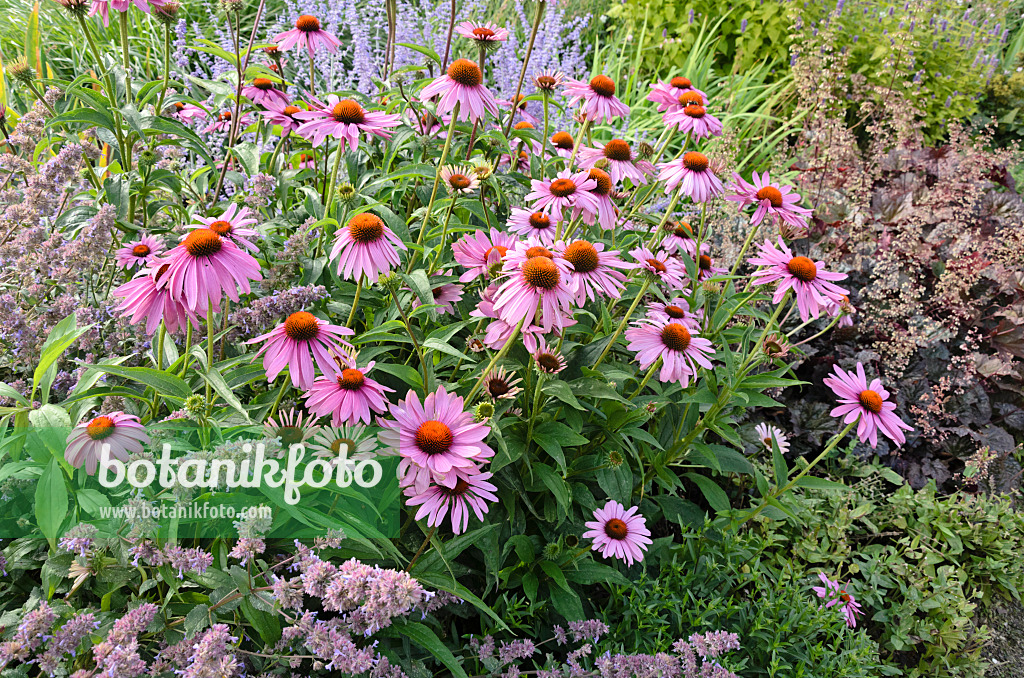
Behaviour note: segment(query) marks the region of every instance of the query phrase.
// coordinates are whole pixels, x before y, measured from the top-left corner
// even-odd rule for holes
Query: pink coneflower
[[[441,178],[449,193],[455,195],[464,195],[469,194],[479,188],[479,180],[476,176],[470,169],[459,166],[447,165],[442,167],[440,172]]]
[[[847,327],[852,327],[854,323],[852,316],[858,312],[849,301],[848,297],[844,295],[842,301],[838,303],[833,303],[827,306],[826,313],[831,317],[841,316],[838,321],[836,326],[840,328]]]
[[[260,237],[256,230],[248,227],[257,223],[257,219],[250,217],[250,211],[248,207],[239,207],[233,202],[222,215],[215,217],[193,217],[201,224],[191,224],[184,227],[192,230],[206,228],[237,245],[253,252],[258,252],[259,248],[247,239],[253,237]]]
[[[829,602],[824,607],[829,608],[837,605],[840,606],[843,617],[848,627],[856,627],[856,615],[863,615],[861,607],[851,595],[835,581],[830,580],[824,573],[819,573],[819,578],[824,586],[811,588],[820,598],[830,598]]]
[[[419,134],[430,137],[445,138],[447,134],[447,124],[450,123],[450,116],[448,120],[440,120],[429,111],[424,110],[421,114],[417,114],[416,110],[411,106],[405,109],[404,114],[409,125],[415,129]]]
[[[519,139],[518,148],[522,151],[526,147],[531,155],[540,157],[543,151],[541,142],[534,139],[527,138],[525,139]],[[536,130],[536,126],[531,122],[525,120],[515,124],[513,129],[517,131],[524,130]],[[509,143],[514,143],[511,138]]]
[[[282,127],[281,136],[286,136],[297,129],[303,122],[295,117],[296,113],[302,112],[303,109],[297,106],[272,100],[265,103],[266,109],[258,112],[271,125],[278,125]]]
[[[681,158],[665,163],[658,163],[659,175],[658,180],[666,182],[666,193],[671,193],[680,185],[683,194],[687,195],[695,202],[704,202],[722,193],[724,189],[721,181],[710,168],[709,159],[702,153],[695,151],[688,151]]]
[[[498,106],[491,92],[482,85],[483,76],[480,68],[475,62],[465,59],[456,59],[448,68],[445,74],[437,78],[420,92],[420,97],[425,100],[437,96],[441,96],[436,107],[438,115],[450,112],[459,104],[458,119],[474,121],[482,119],[486,111],[495,117],[499,116]]]
[[[513,339],[515,327],[500,319],[497,312],[494,308],[494,297],[498,289],[496,285],[492,285],[481,292],[481,298],[476,308],[469,315],[476,318],[492,319],[486,330],[481,345],[498,351]],[[527,351],[533,352],[543,340],[544,329],[531,323],[524,323],[520,331],[520,337]],[[567,327],[576,323],[570,318],[563,317],[553,324],[557,327]]]
[[[597,185],[589,191],[596,201],[597,205],[596,212],[589,210],[589,202],[582,202],[573,210],[573,218],[581,214],[584,223],[591,225],[597,222],[603,230],[613,229],[619,215],[619,211],[611,199],[612,180],[609,174],[600,169],[592,168],[588,171],[588,176]]]
[[[691,312],[689,304],[684,297],[676,297],[665,303],[657,302],[651,303],[647,308],[646,317],[666,322],[680,322],[687,326],[691,331],[700,331],[703,309],[698,309],[698,313]]]
[[[552,135],[550,141],[556,154],[561,157],[570,158],[575,145],[572,135],[564,131],[559,131]]]
[[[834,375],[824,379],[824,383],[831,388],[838,398],[840,404],[829,413],[834,417],[844,417],[844,423],[849,424],[859,419],[857,435],[861,442],[868,443],[875,449],[877,442],[878,430],[900,447],[906,440],[901,429],[910,431],[914,429],[905,423],[895,414],[896,404],[888,401],[889,394],[877,377],[868,384],[863,364],[859,362],[856,365],[856,373],[845,371],[837,365],[834,366]]]
[[[679,261],[664,252],[655,253],[646,247],[633,248],[629,253],[640,265],[646,271],[671,288],[683,288],[685,284],[684,280],[686,273]]]
[[[627,349],[637,353],[636,358],[642,369],[647,369],[661,357],[663,361],[659,376],[660,382],[679,382],[684,388],[689,385],[691,376],[696,376],[698,365],[710,370],[713,366],[707,358],[715,354],[710,340],[697,336],[694,330],[681,321],[648,317],[635,322],[636,327],[626,330],[625,337],[629,342]]]
[[[452,488],[441,485],[432,485],[407,500],[407,505],[414,506],[421,505],[415,516],[416,521],[427,516],[427,525],[432,528],[441,525],[450,509],[453,534],[459,535],[468,528],[470,508],[481,522],[489,509],[487,502],[497,502],[496,487],[489,481],[492,473],[466,473],[456,472],[457,480]]]
[[[249,340],[247,344],[266,342],[253,358],[264,356],[263,364],[269,381],[273,381],[285,367],[289,367],[292,383],[302,390],[309,390],[315,378],[314,359],[323,374],[334,374],[336,365],[330,353],[340,355],[353,348],[341,338],[355,333],[348,328],[328,323],[305,311],[291,313],[285,321],[269,332]]]
[[[708,105],[708,100],[704,92],[694,88],[690,79],[682,76],[676,76],[667,83],[660,81],[651,85],[651,90],[646,99],[655,103],[659,112],[673,111],[685,105],[692,100],[686,99],[684,104],[680,102],[680,97],[687,93],[695,93],[699,98],[694,101],[704,106]]]
[[[221,297],[225,294],[233,301],[239,301],[238,287],[245,293],[250,293],[250,281],[262,280],[258,261],[231,242],[208,228],[194,230],[188,234],[181,244],[168,251],[165,261],[169,266],[165,276],[156,282],[168,288],[173,299],[183,303],[193,311],[205,311],[210,304],[217,308]]]
[[[668,252],[677,254],[686,253],[692,258],[696,258],[698,246],[692,227],[686,220],[666,222],[664,229],[667,233],[661,243],[661,247]],[[702,243],[700,248],[702,253],[710,252],[710,245]]]
[[[369,432],[366,427],[357,425],[350,426],[346,425],[337,426],[333,425],[324,427],[313,437],[311,447],[316,457],[337,458],[343,455],[347,460],[358,461],[373,459],[377,447],[377,436]]]
[[[275,36],[272,41],[276,43],[279,50],[287,50],[297,45],[306,47],[311,59],[317,47],[322,46],[332,53],[336,52],[341,43],[337,38],[326,31],[322,30],[320,22],[316,17],[308,15],[300,15],[295,23],[295,28],[281,33]]]
[[[597,185],[589,176],[589,172],[585,171],[575,172],[567,168],[559,172],[554,180],[531,180],[532,191],[524,197],[529,201],[533,201],[534,210],[552,213],[556,218],[560,218],[566,208],[574,208],[578,206],[596,213],[598,209],[597,199],[590,193]]]
[[[401,124],[401,115],[366,110],[354,99],[341,99],[336,95],[330,94],[326,103],[316,100],[311,101],[312,110],[297,112],[294,117],[303,121],[297,130],[297,134],[310,141],[313,147],[319,147],[329,136],[340,140],[342,150],[347,143],[350,150],[354,151],[358,149],[360,132],[386,139],[392,138],[388,130]]]
[[[437,391],[426,395],[422,405],[415,391],[410,390],[404,400],[390,406],[390,413],[394,421],[378,418],[378,424],[384,428],[379,435],[380,444],[403,457],[399,465],[400,486],[414,488],[416,493],[424,493],[432,482],[450,488],[455,488],[459,475],[452,470],[467,472],[476,470],[476,463],[493,457],[494,451],[483,442],[490,433],[490,428],[483,424],[473,422],[473,413],[464,411],[464,399],[439,386]]]
[[[680,132],[688,134],[696,141],[706,137],[722,135],[723,125],[719,119],[707,112],[705,106],[695,103],[690,103],[673,112],[664,114],[664,122],[668,125],[677,125]]]
[[[715,265],[715,262],[710,255],[703,253],[696,259],[697,275],[697,281],[703,281],[721,275],[728,273],[726,268]],[[703,247],[701,251],[705,251]]]
[[[116,251],[116,265],[127,270],[144,267],[149,267],[155,264],[164,250],[164,245],[162,241],[149,235],[144,235],[137,240],[131,242]]]
[[[595,300],[599,295],[614,298],[619,298],[624,287],[626,276],[617,269],[631,269],[635,266],[622,260],[617,250],[604,251],[604,243],[592,243],[586,240],[577,240],[568,245],[560,241],[553,246],[573,267],[569,273],[569,277],[575,290],[576,305],[582,306],[588,299]]]
[[[287,105],[289,100],[287,94],[283,91],[276,88],[273,80],[263,77],[258,77],[253,79],[252,83],[242,88],[242,95],[248,98],[255,104],[261,106],[268,106],[272,102],[281,105]]]
[[[115,289],[113,295],[124,299],[116,310],[121,312],[121,317],[130,317],[130,322],[134,324],[145,321],[147,334],[152,335],[157,329],[162,319],[167,331],[173,333],[186,329],[190,320],[195,328],[200,326],[200,321],[188,307],[172,298],[170,290],[158,284],[162,275],[166,274],[169,264],[158,262],[154,268],[141,271],[135,278]]]
[[[283,448],[287,449],[292,446],[304,443],[315,435],[320,428],[312,418],[306,417],[304,413],[294,407],[289,410],[280,412],[276,419],[270,416],[264,425],[264,433],[267,438],[274,439],[279,439]]]
[[[364,423],[368,424],[372,423],[372,413],[384,413],[387,409],[387,401],[384,393],[394,391],[366,376],[374,368],[375,362],[371,361],[363,368],[359,368],[354,356],[345,355],[338,363],[336,369],[324,372],[324,376],[315,380],[305,396],[307,410],[317,417],[332,415],[332,425]]]
[[[457,34],[463,37],[477,41],[479,43],[490,43],[506,41],[509,37],[509,33],[507,29],[499,27],[495,24],[491,23],[484,23],[480,24],[469,21],[465,21],[456,25],[454,29]]]
[[[159,7],[164,4],[164,0],[92,0],[91,8],[87,16],[100,16],[105,26],[109,26],[109,11],[111,8],[120,12],[127,12],[130,7],[134,4],[140,11],[147,14],[151,12],[152,7]]]
[[[846,278],[845,274],[831,272],[824,270],[824,261],[815,262],[804,256],[795,256],[779,237],[777,248],[768,240],[759,245],[759,256],[747,260],[753,265],[766,267],[755,272],[752,276],[754,284],[764,284],[780,281],[772,301],[777,304],[781,301],[789,289],[794,290],[801,319],[806,322],[810,317],[818,318],[821,310],[827,309],[830,303],[841,303],[842,299],[849,291],[834,284],[833,281],[840,281]]]
[[[538,369],[545,374],[556,374],[564,370],[567,364],[563,355],[555,348],[550,347],[545,340],[541,340],[532,355]]]
[[[520,208],[512,208],[510,216],[506,224],[509,231],[525,237],[534,237],[546,244],[553,243],[556,234],[557,222],[546,212],[528,210]]]
[[[210,116],[207,111],[197,105],[178,102],[174,104],[175,112],[175,116],[183,122],[190,122],[196,119],[203,120]]]
[[[218,114],[212,123],[201,130],[205,133],[218,132],[228,132],[231,126],[232,116],[232,111],[225,110]],[[238,129],[242,130],[253,122],[250,113],[243,113],[238,122]]]
[[[130,453],[137,454],[143,452],[144,446],[151,441],[137,417],[120,411],[115,411],[97,417],[87,422],[81,423],[72,430],[66,440],[65,460],[75,468],[85,467],[88,475],[95,475],[104,445],[109,445],[109,456],[123,462],[127,461]]]
[[[784,454],[788,453],[790,445],[787,437],[781,429],[772,425],[765,423],[760,423],[754,428],[759,441],[767,451],[771,452],[773,448],[773,441],[780,452]]]
[[[610,176],[613,183],[618,183],[627,178],[635,185],[646,184],[647,180],[646,174],[653,174],[654,168],[652,164],[644,160],[635,159],[629,143],[621,139],[613,139],[603,145],[598,143],[595,148],[585,147],[581,148],[578,155],[578,165],[582,168],[590,169],[603,160],[607,161],[606,171]]]
[[[461,283],[469,282],[480,276],[490,277],[490,272],[493,267],[500,263],[505,255],[517,242],[516,238],[510,234],[499,231],[492,226],[489,233],[479,230],[464,236],[452,245],[453,254],[455,261],[467,270],[458,278]]]
[[[533,83],[537,90],[544,92],[553,92],[557,87],[561,85],[565,78],[565,74],[560,71],[543,71],[533,76]]]
[[[739,174],[733,172],[733,183],[727,187],[732,194],[724,196],[726,200],[737,202],[741,209],[755,203],[757,207],[751,219],[751,224],[758,225],[768,216],[773,222],[783,222],[798,228],[806,228],[807,217],[814,211],[800,206],[801,196],[793,192],[792,186],[773,183],[767,171],[762,174],[752,173],[753,184],[747,183]]]
[[[346,279],[356,280],[364,276],[372,285],[382,273],[387,273],[401,262],[397,250],[407,250],[406,245],[388,228],[380,217],[368,212],[364,212],[353,216],[345,227],[338,230],[330,258],[338,261],[338,275]]]
[[[437,311],[443,313],[450,314],[455,312],[455,305],[461,300],[463,295],[462,286],[454,283],[440,283],[442,284],[433,285],[431,290],[433,297],[431,300],[422,300],[416,297],[416,304],[421,305],[430,303],[438,306]],[[433,273],[433,276],[442,276],[448,274],[444,271]]]
[[[585,116],[587,120],[599,123],[618,117],[627,117],[631,109],[615,97],[616,85],[612,79],[604,75],[599,75],[586,82],[570,79],[566,79],[564,84],[566,96],[572,97],[568,106],[573,107],[583,101]]]
[[[596,510],[593,515],[594,520],[584,523],[588,530],[582,536],[593,540],[592,550],[600,552],[604,558],[611,556],[624,561],[629,565],[643,560],[643,553],[652,542],[645,518],[638,514],[639,508],[634,506],[627,510],[624,506],[613,500],[609,500],[604,507]]]
[[[522,387],[515,386],[522,381],[522,378],[512,378],[504,367],[497,367],[488,372],[483,378],[484,389],[493,400],[507,399],[512,400],[522,391]]]
[[[532,324],[538,311],[540,315],[540,324],[547,333],[560,322],[563,314],[571,316],[574,293],[568,273],[571,265],[542,246],[533,245],[529,241],[518,244],[506,254],[504,269],[506,277],[494,296],[494,310],[505,323],[515,326],[522,321],[526,324]]]
[[[316,170],[316,160],[314,155],[303,153],[299,155],[299,160],[297,166],[298,169],[309,169]]]

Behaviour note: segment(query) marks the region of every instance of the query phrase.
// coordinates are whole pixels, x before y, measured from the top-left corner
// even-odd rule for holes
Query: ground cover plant
[[[892,108],[867,124],[846,119],[859,69],[840,51],[796,51],[792,73],[779,75],[768,61],[735,71],[715,65],[736,34],[701,16],[688,53],[652,76],[628,38],[605,35],[580,8],[539,2],[519,6],[394,0],[338,3],[67,0],[24,9],[23,31],[3,45],[0,175],[0,676],[546,676],[963,675],[975,669],[986,629],[974,627],[973,607],[1019,596],[1020,572],[1001,561],[1016,550],[1021,528],[1008,501],[915,491],[888,467],[863,462],[876,453],[923,486],[936,445],[963,460],[939,480],[975,493],[1019,445],[1020,241],[1019,203],[1009,174],[1017,155],[954,127],[941,154],[924,130],[936,122],[895,89]],[[959,413],[963,392],[990,404],[985,417]]]

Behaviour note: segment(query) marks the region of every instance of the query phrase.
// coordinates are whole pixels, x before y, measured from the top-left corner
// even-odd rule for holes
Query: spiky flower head
[[[220,7],[225,14],[232,15],[239,13],[244,8],[244,0],[220,0]]]
[[[77,18],[86,16],[90,8],[90,2],[87,0],[58,0],[59,4],[65,9],[70,16]]]
[[[33,83],[36,78],[35,72],[24,59],[13,63],[7,68],[7,74],[13,79],[27,85]]]
[[[350,208],[354,206],[358,199],[358,193],[353,185],[347,182],[338,185],[336,195],[338,200],[344,205]]]
[[[187,415],[190,419],[197,420],[205,415],[207,404],[203,395],[194,394],[185,399],[183,408]]]
[[[393,294],[397,292],[402,286],[403,282],[399,275],[393,271],[385,275],[379,275],[378,284]]]
[[[160,5],[151,5],[152,15],[160,22],[167,26],[169,26],[177,22],[178,18],[178,14],[181,8],[181,3],[174,0],[168,0]]]
[[[495,409],[493,403],[489,401],[484,401],[477,405],[474,412],[474,421],[481,423],[490,419],[494,414]]]
[[[635,144],[634,149],[639,157],[643,159],[648,160],[655,154],[655,148],[651,144],[645,141],[642,141]]]
[[[139,154],[137,162],[139,169],[145,172],[152,168],[157,161],[157,155],[152,149],[145,149]]]
[[[561,545],[556,541],[546,543],[543,549],[542,554],[543,559],[551,561],[557,560],[561,554],[562,550]]]

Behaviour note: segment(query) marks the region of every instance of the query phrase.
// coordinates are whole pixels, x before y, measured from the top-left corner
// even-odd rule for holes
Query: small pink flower
[[[649,304],[646,314],[648,318],[669,322],[681,322],[692,332],[699,332],[703,315],[703,309],[698,309],[698,313],[691,312],[689,304],[684,297],[676,297],[666,303],[656,302]]]
[[[313,384],[315,375],[314,359],[323,374],[334,374],[335,362],[331,354],[342,355],[352,347],[341,338],[355,333],[348,328],[330,324],[305,311],[291,313],[284,322],[266,334],[247,340],[247,344],[266,342],[253,358],[264,356],[263,364],[269,381],[273,381],[285,367],[289,367],[292,383],[301,390],[309,390]]]
[[[666,193],[672,193],[677,187],[681,187],[682,193],[688,196],[695,202],[705,202],[723,192],[724,188],[722,183],[710,168],[709,159],[702,153],[695,151],[688,151],[681,158],[665,163],[659,163],[657,166],[660,172],[658,179],[666,183]]]
[[[692,227],[686,220],[670,221],[664,227],[667,233],[661,243],[661,247],[668,252],[676,254],[687,253],[692,259],[696,259],[698,246]],[[702,242],[700,249],[702,253],[710,252],[710,245]]]
[[[534,237],[546,244],[551,244],[554,240],[556,232],[557,221],[552,219],[550,215],[542,211],[533,211],[520,208],[512,208],[510,216],[506,224],[509,231],[525,237]]]
[[[654,253],[646,247],[639,247],[628,252],[640,265],[646,271],[671,288],[679,289],[685,286],[684,280],[686,272],[678,260],[663,252]]]
[[[492,227],[489,233],[478,230],[461,238],[452,245],[453,255],[456,262],[466,269],[459,279],[463,284],[482,276],[488,279],[492,268],[500,263],[505,255],[517,242],[515,237]]]
[[[288,97],[285,92],[276,88],[273,80],[263,77],[258,77],[253,79],[251,84],[242,88],[242,95],[248,98],[255,104],[261,106],[267,106],[270,102],[274,102],[280,105],[287,105],[288,101]]]
[[[115,255],[117,266],[129,270],[134,268],[151,267],[159,260],[161,254],[164,250],[164,245],[162,241],[149,235],[143,235],[142,237],[117,250]]]
[[[767,217],[773,222],[783,222],[798,228],[806,227],[807,217],[814,211],[800,206],[801,198],[799,194],[792,192],[792,187],[788,185],[779,185],[772,182],[767,171],[761,175],[754,171],[753,176],[753,184],[748,183],[737,173],[733,173],[733,183],[727,187],[731,194],[724,196],[726,200],[739,203],[741,209],[753,204],[758,206],[751,218],[751,224],[758,225]]]
[[[493,474],[477,472],[463,473],[460,468],[453,475],[457,478],[453,488],[434,484],[407,500],[407,506],[420,506],[415,516],[416,521],[427,516],[427,526],[432,527],[440,526],[450,510],[453,534],[459,535],[468,528],[470,508],[481,522],[489,509],[488,502],[497,502],[496,487],[489,481]]]
[[[569,106],[575,106],[582,101],[586,119],[598,123],[609,121],[614,118],[629,116],[630,108],[615,97],[616,87],[615,82],[610,78],[604,75],[597,75],[588,82],[566,79],[565,84],[565,94],[571,98]]]
[[[325,371],[323,376],[315,380],[305,396],[307,410],[318,417],[332,415],[332,426],[339,426],[343,424],[372,423],[372,413],[383,413],[387,411],[388,404],[384,393],[394,391],[366,376],[373,368],[375,364],[372,360],[363,368],[359,368],[354,356],[344,355],[337,365],[337,370]]]
[[[397,250],[407,250],[406,245],[388,228],[380,217],[368,212],[363,212],[352,217],[344,228],[338,230],[330,258],[338,261],[338,275],[346,279],[357,280],[363,276],[371,285],[379,278],[380,274],[389,272],[401,262]]]
[[[266,110],[257,111],[266,121],[271,126],[277,125],[281,127],[281,136],[287,136],[293,131],[297,130],[303,122],[295,117],[296,113],[302,112],[303,108],[287,103],[282,103],[276,100],[271,100],[264,103]]]
[[[688,99],[681,102],[680,97],[689,92],[695,93],[699,97],[693,101],[704,106],[708,105],[708,100],[704,92],[694,88],[690,79],[682,76],[676,76],[668,83],[661,81],[651,85],[651,92],[647,95],[647,100],[656,103],[658,112],[671,112],[680,109],[692,100]]]
[[[77,469],[84,465],[88,475],[95,475],[104,445],[109,445],[109,457],[123,462],[127,461],[130,453],[141,453],[150,440],[137,416],[119,411],[99,416],[76,426],[67,437],[65,456],[67,462]]]
[[[624,506],[613,500],[609,500],[604,507],[596,510],[593,515],[594,520],[584,523],[588,530],[583,534],[583,538],[593,539],[592,550],[600,552],[604,558],[611,556],[624,561],[629,565],[643,560],[643,553],[652,542],[645,518],[638,514],[639,508],[634,506],[627,510]]]
[[[437,78],[420,92],[420,96],[423,100],[440,96],[437,106],[437,114],[442,115],[451,111],[459,104],[458,119],[474,121],[481,120],[486,112],[497,118],[500,114],[496,102],[490,91],[482,85],[483,75],[481,69],[475,62],[465,59],[456,59],[448,68],[445,74]]]
[[[613,139],[603,145],[598,143],[595,148],[582,147],[579,152],[579,159],[578,163],[581,168],[591,169],[600,161],[604,160],[608,162],[606,171],[610,175],[612,182],[617,184],[628,178],[634,185],[647,184],[647,179],[646,175],[655,173],[653,165],[647,161],[636,159],[632,153],[629,143],[621,139]]]
[[[180,330],[186,330],[189,320],[194,327],[200,327],[200,321],[187,306],[173,299],[169,290],[159,285],[160,277],[166,273],[169,264],[157,262],[154,268],[141,271],[130,281],[113,290],[113,295],[124,299],[116,309],[121,312],[121,317],[130,317],[130,322],[134,324],[145,321],[146,334],[154,335],[162,319],[168,332],[176,333]]]
[[[178,102],[174,104],[175,112],[176,117],[184,122],[190,122],[195,119],[202,120],[209,117],[208,112],[197,105]]]
[[[773,298],[773,303],[780,303],[789,289],[794,290],[801,319],[805,322],[812,317],[816,318],[833,303],[841,303],[844,296],[848,295],[849,291],[834,284],[834,282],[844,280],[847,275],[826,271],[822,261],[815,262],[804,256],[795,256],[779,237],[776,247],[768,240],[759,245],[759,256],[748,259],[752,265],[766,267],[755,272],[752,277],[755,284],[779,283]]]
[[[705,106],[698,104],[692,103],[684,106],[678,110],[664,115],[664,121],[666,125],[677,125],[680,132],[688,134],[695,140],[713,136],[721,136],[723,129],[723,125],[719,119],[707,112]]]
[[[188,224],[185,228],[193,230],[206,228],[237,245],[254,253],[259,251],[258,247],[247,238],[260,237],[256,230],[248,227],[258,222],[255,218],[251,218],[249,208],[245,207],[240,208],[232,202],[222,215],[215,217],[194,217],[200,224]]]
[[[316,100],[312,101],[313,109],[308,111],[300,111],[294,114],[295,119],[304,121],[297,130],[297,134],[310,141],[313,147],[319,147],[329,136],[339,140],[343,149],[347,143],[350,150],[354,151],[358,149],[360,134],[363,133],[389,140],[392,136],[388,130],[399,125],[401,121],[400,115],[366,110],[354,99],[341,99],[336,95],[330,94],[326,103]]]
[[[856,615],[863,615],[861,607],[852,596],[835,581],[830,580],[824,573],[819,573],[819,579],[823,582],[823,587],[812,587],[813,591],[821,598],[827,598],[831,600],[824,606],[828,608],[838,605],[841,609],[845,621],[848,627],[856,627]]]
[[[877,435],[880,431],[900,447],[906,440],[902,430],[912,431],[914,429],[905,423],[895,414],[896,404],[888,400],[889,394],[877,377],[868,383],[863,364],[859,362],[856,365],[856,373],[846,371],[834,364],[834,375],[824,379],[824,383],[831,388],[839,400],[839,405],[830,412],[831,417],[844,418],[844,423],[849,424],[859,419],[856,436],[864,443],[870,443],[873,449],[877,446]]]
[[[499,27],[495,24],[491,23],[484,23],[480,24],[469,21],[465,21],[456,25],[454,29],[457,34],[463,37],[480,42],[487,43],[505,41],[509,38],[509,33],[507,29]]]
[[[707,358],[716,354],[709,339],[696,336],[696,331],[689,324],[670,318],[648,317],[635,322],[635,327],[626,331],[625,336],[629,343],[627,349],[637,353],[636,358],[642,369],[647,369],[661,357],[663,361],[659,376],[660,382],[678,382],[685,388],[690,384],[690,377],[696,376],[698,366],[712,370],[712,364]]]
[[[433,304],[438,306],[437,311],[442,313],[451,314],[455,313],[456,305],[462,299],[463,293],[463,289],[461,285],[453,283],[442,283],[438,284],[432,284],[431,292],[434,298],[427,300],[422,300],[416,297],[416,305]],[[446,271],[440,271],[433,274],[433,276],[440,277],[448,274]]]
[[[317,47],[323,46],[332,53],[336,52],[341,43],[336,37],[322,29],[320,22],[317,18],[309,15],[300,15],[295,23],[295,28],[278,34],[271,40],[277,44],[279,50],[287,50],[297,45],[306,47],[311,59]]]
[[[568,208],[588,209],[596,214],[598,207],[597,198],[590,193],[598,184],[590,178],[588,171],[574,172],[567,168],[559,172],[554,180],[531,180],[532,191],[524,197],[527,201],[534,201],[533,208],[551,214],[556,218],[561,218],[564,210]]]

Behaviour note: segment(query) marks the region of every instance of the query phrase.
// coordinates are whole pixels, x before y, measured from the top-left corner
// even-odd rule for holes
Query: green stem
[[[335,191],[338,171],[340,166],[340,162],[344,154],[343,149],[344,147],[340,142],[336,150],[336,156],[331,173],[329,186],[324,197],[325,218],[329,215]],[[329,141],[324,151],[329,152]]]
[[[281,402],[282,402],[284,394],[290,384],[290,373],[286,373],[282,385],[274,402],[271,410],[269,416],[271,419],[275,417],[278,411]]]
[[[512,109],[507,126],[505,130],[505,136],[508,137],[511,132],[515,115],[515,103],[519,98],[530,58],[532,53],[540,23],[542,21],[546,7],[546,0],[539,0],[535,17],[518,81],[515,95],[512,99],[513,103]]]
[[[184,378],[186,374],[190,358],[193,328],[191,321],[186,321],[187,327],[186,334],[185,350],[180,378]]]
[[[627,312],[615,331],[606,347],[592,368],[595,370],[604,360],[609,353],[612,347],[630,319],[632,315],[642,299],[650,284],[650,278],[646,278],[641,288]]]
[[[214,345],[214,337],[215,333],[213,304],[208,302],[207,315],[207,370],[210,374],[214,369],[213,363]],[[208,377],[207,379],[206,388],[207,416],[212,412],[213,401],[212,398],[212,385]]]
[[[162,362],[166,329],[164,322],[161,320],[159,327],[156,351],[156,367],[157,371],[162,371]],[[160,393],[158,389],[154,389],[154,396],[151,408],[151,420],[155,420],[159,411]]]
[[[164,76],[161,91],[156,109],[156,115],[161,115],[163,110],[163,103],[169,84],[169,76],[170,70],[169,63],[170,59],[171,35],[171,29],[169,24],[165,26],[164,53]]]
[[[660,367],[663,361],[663,357],[659,357],[647,372],[643,380],[633,394],[629,396],[629,400],[636,398],[644,389],[652,377],[656,369]]]
[[[457,102],[453,110],[441,157],[438,163],[431,195],[426,210],[423,223],[417,238],[416,246],[411,257],[407,272],[411,272],[417,259],[427,231],[432,210],[437,195],[441,174],[441,170],[444,166],[450,151],[460,104]]]
[[[128,36],[128,11],[120,12],[120,23],[123,59],[123,65],[125,72],[125,91],[126,104],[130,105],[134,99],[131,82],[129,53]]]
[[[287,135],[283,135],[276,146],[268,164],[268,168],[271,173],[276,173],[276,161],[287,139]]]
[[[437,528],[433,527],[430,531],[409,563],[405,568],[405,572],[409,572],[433,537],[436,532]]]
[[[357,282],[357,287],[351,310],[345,326],[351,328],[359,303],[362,289],[364,276],[361,275]]]
[[[483,384],[484,378],[490,371],[508,352],[518,337],[527,317],[525,317],[519,321],[511,336],[497,354],[491,360],[482,372],[475,385],[465,399],[466,404],[470,403]]]
[[[414,346],[416,352],[422,366],[424,379],[423,380],[425,392],[430,392],[430,387],[428,373],[428,366],[421,346],[416,337],[408,317],[397,297],[397,294],[393,292],[392,297],[396,307],[401,317]]]
[[[444,252],[449,222],[456,203],[456,196],[453,195],[444,219],[441,237],[441,241],[438,252],[428,269],[428,278],[437,269]],[[430,303],[430,300],[423,300],[423,303]]]

